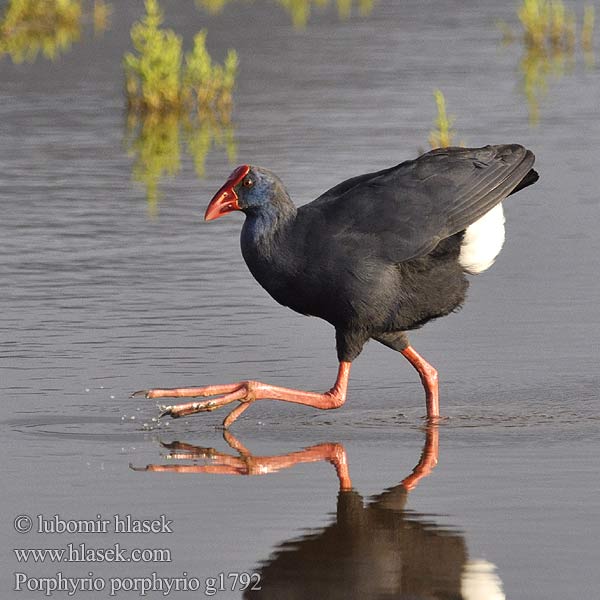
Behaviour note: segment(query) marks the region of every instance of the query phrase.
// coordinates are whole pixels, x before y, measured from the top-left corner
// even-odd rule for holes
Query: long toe
[[[173,414],[173,410],[171,410],[175,407],[171,405],[159,405],[158,407],[160,412],[159,413],[158,418],[160,419],[167,416],[170,416],[174,418],[177,418],[181,415],[175,414]]]

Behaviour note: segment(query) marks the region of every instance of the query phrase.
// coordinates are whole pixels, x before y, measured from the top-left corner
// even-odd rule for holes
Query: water
[[[111,28],[95,38],[89,27],[61,58],[15,65],[5,56],[0,63],[0,195],[3,206],[0,315],[3,404],[2,583],[5,597],[42,598],[43,590],[15,591],[16,571],[34,581],[55,575],[105,582],[105,591],[76,591],[77,597],[106,598],[111,584],[152,576],[201,583],[198,592],[170,591],[171,597],[242,598],[242,573],[261,581],[262,593],[246,591],[246,597],[307,598],[440,597],[550,599],[598,597],[598,558],[599,336],[597,145],[600,135],[598,69],[586,68],[579,49],[569,71],[551,78],[534,127],[520,84],[521,45],[502,46],[495,20],[516,21],[512,4],[396,2],[379,0],[368,14],[340,20],[336,10],[314,10],[305,29],[294,28],[289,15],[275,2],[231,3],[212,16],[188,3],[163,2],[168,23],[189,41],[198,28],[208,27],[208,49],[219,59],[233,46],[241,57],[233,120],[238,155],[232,165],[221,147],[206,156],[205,178],[197,179],[190,155],[182,149],[178,175],[160,179],[158,205],[149,205],[145,187],[131,178],[136,157],[128,152],[120,59],[129,46],[129,27],[142,10],[141,2],[114,2]],[[288,386],[319,390],[331,387],[336,367],[333,332],[327,324],[297,315],[275,304],[250,277],[239,253],[239,214],[206,225],[201,219],[208,200],[238,162],[251,162],[277,171],[298,203],[304,203],[344,178],[397,163],[424,150],[435,115],[432,90],[443,89],[459,140],[471,146],[519,141],[535,151],[541,181],[506,203],[508,241],[492,270],[473,279],[466,308],[411,335],[413,344],[441,373],[444,422],[436,432],[422,429],[424,406],[419,379],[402,357],[371,343],[353,366],[348,403],[339,411],[323,413],[275,402],[256,403],[234,426],[233,449],[215,428],[224,416],[218,412],[158,424],[155,402],[127,396],[137,388],[228,382],[250,377]],[[61,548],[82,543],[98,548],[168,548],[171,562],[18,562],[12,548]],[[108,519],[107,533],[36,533],[38,515],[65,520]],[[223,465],[238,473],[279,468],[277,473],[248,477],[222,474],[136,471],[130,465]],[[116,533],[113,515],[172,520],[172,533]],[[409,493],[401,485],[439,434],[439,465]],[[345,454],[354,492],[342,492],[325,445]],[[22,535],[13,528],[17,515],[32,515],[33,531]],[[255,457],[293,456],[286,459],[239,458],[240,443]],[[139,598],[139,591],[115,591],[118,597]]]

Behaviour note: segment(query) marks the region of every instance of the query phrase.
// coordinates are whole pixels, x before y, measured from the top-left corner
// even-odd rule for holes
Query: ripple
[[[129,442],[148,438],[148,432],[140,429],[129,429],[125,431],[122,419],[118,416],[111,417],[103,416],[81,416],[47,415],[42,414],[7,420],[1,422],[16,432],[31,436],[59,439],[72,439],[94,441],[110,441]]]

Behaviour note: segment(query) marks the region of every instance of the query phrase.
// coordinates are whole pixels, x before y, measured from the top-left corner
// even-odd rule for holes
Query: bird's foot
[[[261,399],[280,400],[305,405],[324,410],[337,408],[343,404],[345,400],[350,367],[350,362],[341,362],[335,384],[330,390],[324,393],[318,393],[281,387],[250,380],[229,384],[200,387],[140,390],[131,396],[143,396],[147,398],[182,397],[212,397],[207,400],[160,406],[160,416],[169,416],[176,418],[187,416],[201,412],[209,412],[234,402],[240,403],[225,418],[222,425],[225,430],[255,401]]]
[[[425,427],[440,425],[446,423],[450,421],[450,417],[446,416],[437,415],[431,416],[426,415],[421,417],[426,423]]]
[[[228,428],[249,406],[255,400],[260,397],[257,393],[261,383],[252,381],[245,381],[232,384],[217,385],[194,388],[181,388],[141,390],[133,393],[131,397],[142,396],[150,399],[154,398],[175,397],[199,397],[214,396],[213,398],[203,401],[196,401],[171,405],[159,405],[160,412],[159,417],[170,416],[174,418],[179,418],[202,412],[210,412],[236,401],[241,403],[224,420],[223,427]]]

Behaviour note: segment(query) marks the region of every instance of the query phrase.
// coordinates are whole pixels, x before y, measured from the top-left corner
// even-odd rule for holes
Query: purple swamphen
[[[430,320],[449,314],[463,304],[468,284],[466,274],[480,273],[492,264],[504,243],[503,199],[538,180],[532,152],[517,144],[467,148],[454,147],[433,150],[417,158],[383,170],[350,178],[327,191],[311,203],[296,208],[280,179],[266,169],[245,165],[236,168],[208,205],[204,219],[210,221],[236,210],[246,213],[241,235],[242,254],[252,274],[276,301],[300,313],[320,317],[335,326],[339,368],[334,387],[324,393],[295,390],[251,380],[229,384],[190,388],[158,389],[137,392],[149,398],[174,397],[213,397],[207,400],[162,407],[163,413],[177,417],[215,409],[234,402],[240,402],[222,423],[227,428],[257,399],[275,399],[326,409],[341,407],[345,400],[351,363],[360,353],[365,343],[371,338],[403,354],[418,372],[426,392],[427,417],[432,421],[440,417],[437,372],[409,344],[406,332],[421,327]]]

